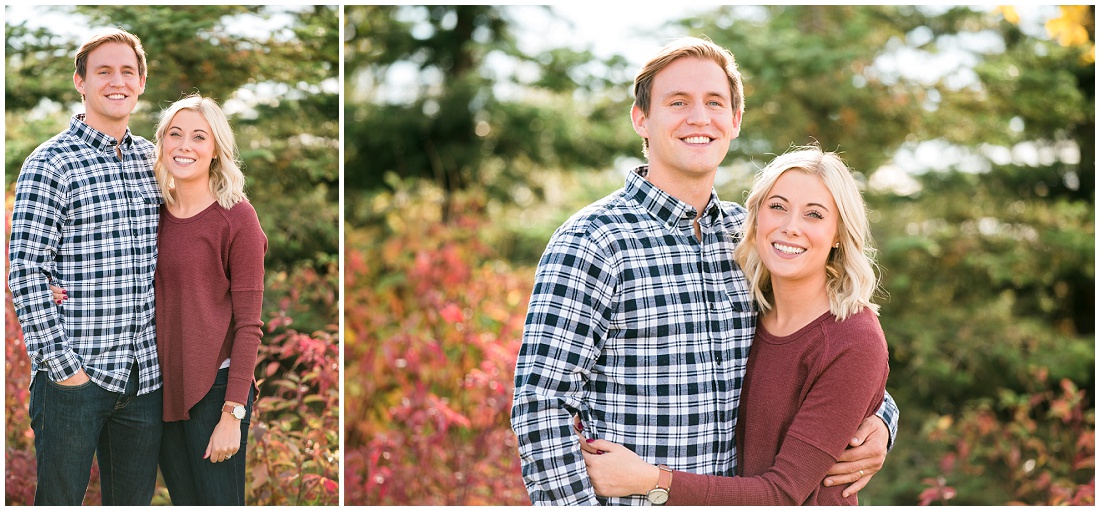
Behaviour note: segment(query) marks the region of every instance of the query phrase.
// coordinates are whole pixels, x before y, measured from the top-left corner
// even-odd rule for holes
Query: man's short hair
[[[742,79],[733,55],[730,51],[717,45],[708,39],[693,37],[683,37],[673,41],[660,50],[658,54],[645,63],[634,80],[634,105],[639,107],[647,116],[649,112],[654,76],[678,58],[689,57],[711,60],[720,66],[726,74],[730,86],[731,106],[735,112],[744,110]]]
[[[144,79],[147,75],[146,56],[140,40],[138,37],[121,29],[109,28],[95,35],[82,44],[75,57],[75,66],[77,75],[86,80],[88,55],[101,45],[108,43],[121,43],[130,46],[134,51],[138,61],[138,74]]]

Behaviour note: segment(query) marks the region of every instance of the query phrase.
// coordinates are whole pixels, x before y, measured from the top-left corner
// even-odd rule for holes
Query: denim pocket
[[[74,392],[82,390],[95,385],[95,383],[89,379],[89,380],[81,384],[77,385],[63,385],[57,382],[55,382],[47,377],[48,385],[63,392]]]

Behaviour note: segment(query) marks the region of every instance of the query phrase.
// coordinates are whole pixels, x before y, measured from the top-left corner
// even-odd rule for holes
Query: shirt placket
[[[733,246],[728,240],[729,233],[724,228],[720,214],[712,218],[709,227],[711,243],[710,266],[708,281],[714,304],[712,327],[713,351],[722,362],[716,369],[715,379],[722,382],[719,405],[723,422],[728,427],[721,431],[722,452],[725,456],[723,469],[734,471],[737,464],[735,430],[738,408],[736,399],[737,391],[734,374],[743,361],[739,359],[735,351],[742,334],[731,320],[734,313],[727,290],[733,277]]]
[[[701,438],[709,437],[710,448],[714,454],[713,469],[717,470],[721,467],[725,440],[724,416],[721,406],[723,392],[727,384],[723,381],[721,367],[722,357],[715,349],[712,325],[715,319],[715,303],[711,295],[711,269],[708,254],[711,243],[707,236],[706,227],[701,224],[702,241],[696,238],[694,224],[697,213],[695,209],[688,207],[681,215],[676,227],[685,243],[684,257],[689,260],[695,271],[691,281],[693,285],[692,294],[698,301],[692,308],[695,321],[703,327],[694,332],[697,353],[701,361],[705,365],[702,374],[706,381],[700,382],[707,391],[701,398],[700,407],[708,412],[708,419],[701,430]]]
[[[728,391],[729,384],[724,375],[723,366],[726,362],[722,348],[723,334],[720,330],[721,301],[716,293],[716,273],[713,259],[716,248],[715,238],[705,216],[699,220],[702,241],[697,243],[696,255],[700,286],[700,295],[703,301],[701,312],[704,328],[699,334],[701,345],[708,361],[707,374],[711,391],[708,405],[712,408],[713,448],[715,455],[715,473],[720,472],[726,463],[727,450],[729,445],[729,428],[723,425],[730,424],[728,414],[722,405],[725,401],[724,397]]]
[[[137,258],[136,241],[140,238],[135,221],[135,215],[139,210],[141,197],[130,168],[127,151],[117,142],[119,150],[116,154],[115,145],[111,145],[110,150],[112,163],[118,162],[119,176],[122,181],[124,193],[116,205],[119,209],[118,216],[123,225],[118,226],[126,229],[129,235],[120,240],[125,246],[125,259],[128,270],[119,272],[125,280],[124,285],[129,297],[123,320],[125,327],[120,344],[126,358],[132,364],[136,364],[137,342],[136,318],[138,314],[136,299],[139,290],[136,276],[140,270],[141,261]],[[129,377],[130,371],[128,370],[125,377]]]

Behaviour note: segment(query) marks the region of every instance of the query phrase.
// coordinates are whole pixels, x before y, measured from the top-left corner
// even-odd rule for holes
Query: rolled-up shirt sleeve
[[[886,390],[883,403],[875,414],[884,421],[888,428],[889,432],[889,440],[887,448],[888,452],[892,450],[897,433],[900,412],[895,402],[890,394]]]
[[[614,287],[614,274],[604,254],[587,234],[563,227],[552,238],[538,266],[515,374],[515,392],[511,418],[513,428],[518,438],[523,478],[533,504],[569,505],[598,503],[587,474],[578,441],[572,430],[572,417],[584,406],[584,385],[600,351],[600,347],[607,334]]]
[[[82,368],[82,362],[69,344],[57,306],[54,302],[48,286],[56,268],[55,260],[61,237],[61,227],[64,222],[67,184],[58,164],[41,155],[32,155],[25,163],[17,180],[11,227],[8,285],[12,293],[13,304],[21,325],[28,354],[41,367],[45,368],[50,380],[61,381],[74,376]]]

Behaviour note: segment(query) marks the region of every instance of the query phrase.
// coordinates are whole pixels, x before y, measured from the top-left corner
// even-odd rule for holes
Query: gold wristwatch
[[[668,466],[663,464],[657,466],[660,470],[658,481],[656,487],[648,492],[646,495],[647,500],[654,505],[664,505],[668,500],[673,471]]]

